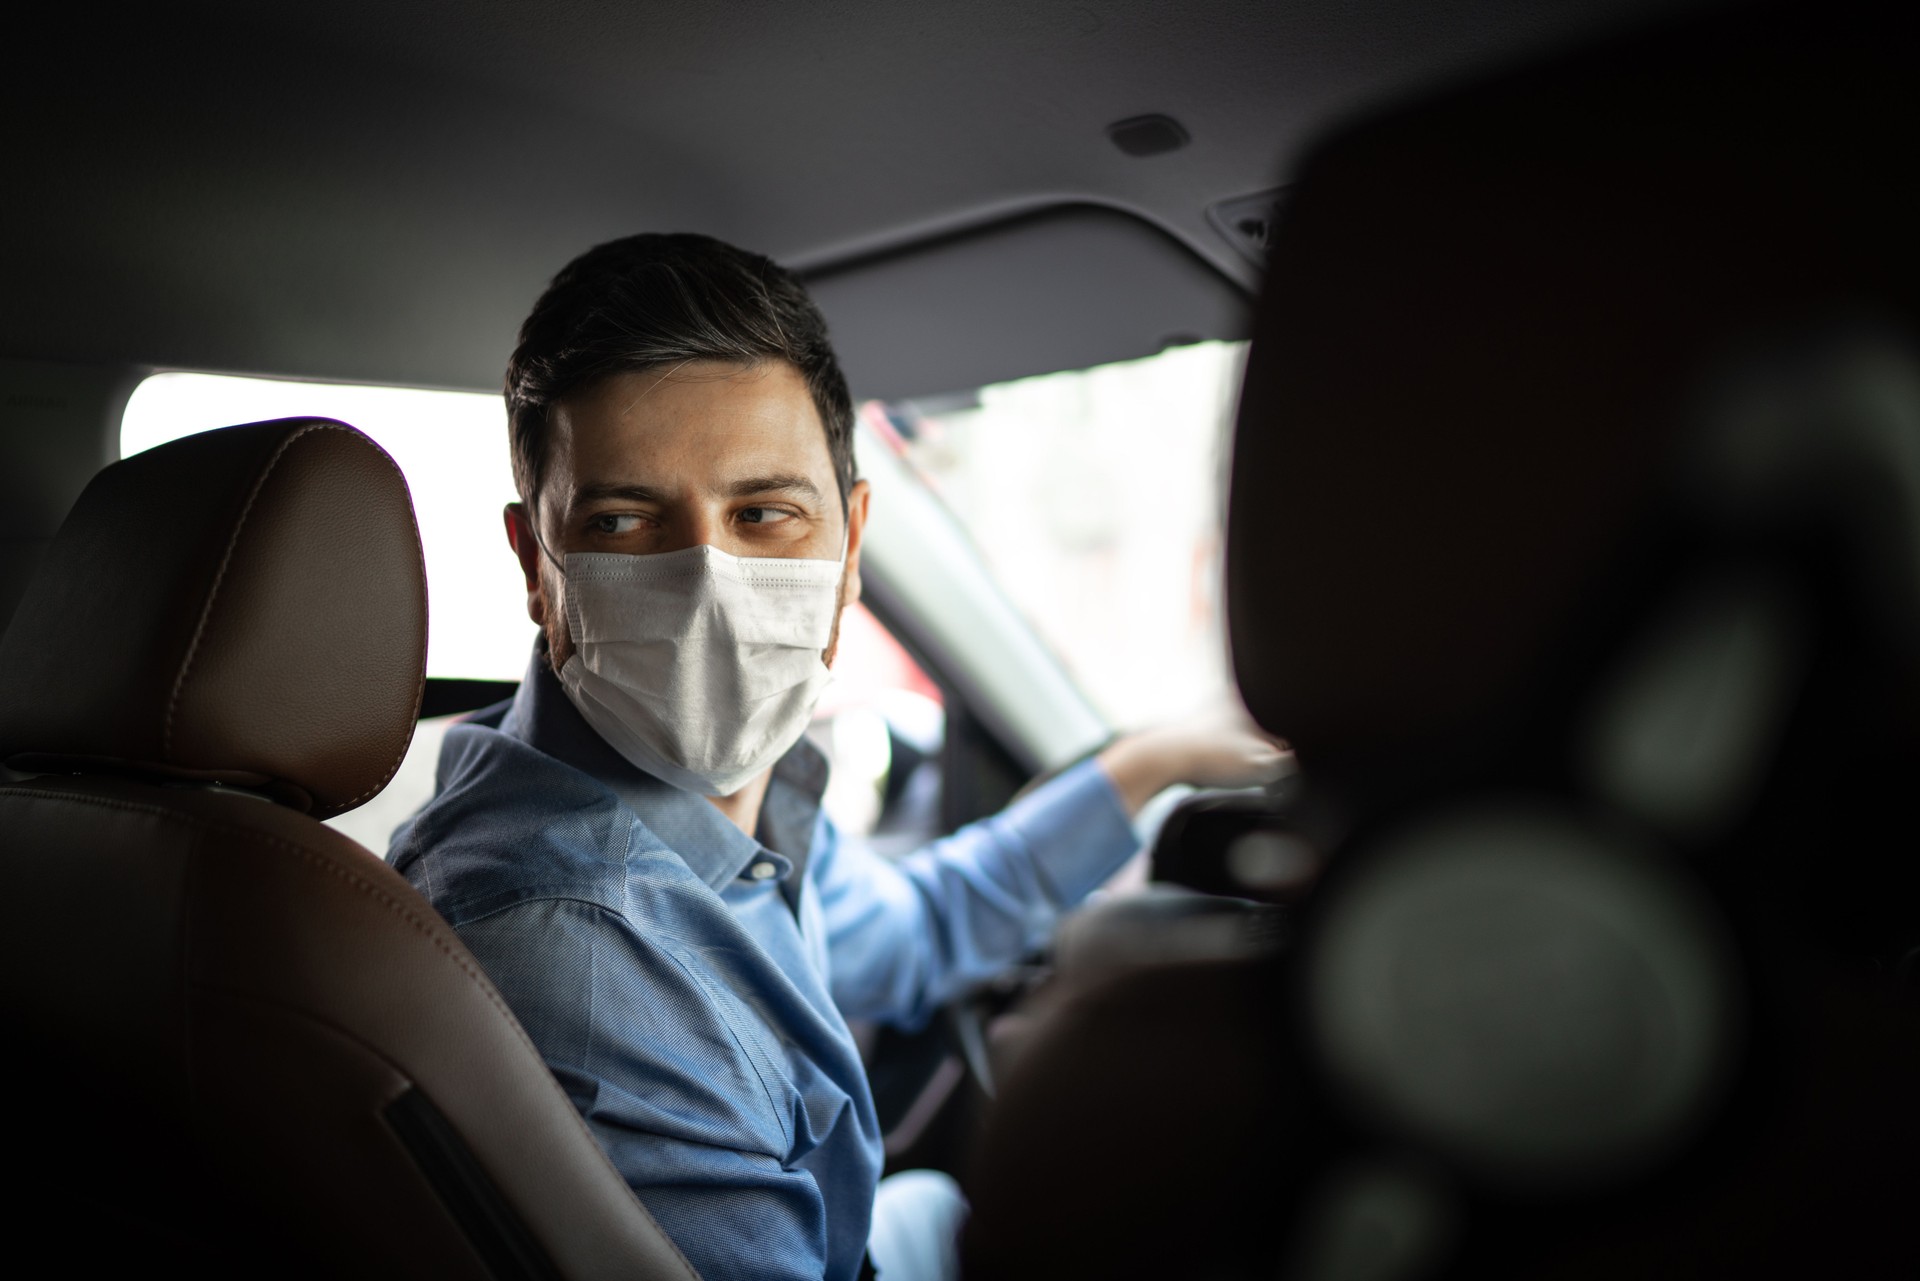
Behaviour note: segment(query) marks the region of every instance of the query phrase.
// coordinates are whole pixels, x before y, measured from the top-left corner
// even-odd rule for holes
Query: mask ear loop
[[[528,518],[528,527],[538,548],[562,579],[567,578],[563,562],[551,552],[540,533],[538,512],[534,503],[529,501],[522,504]]]
[[[552,554],[540,533],[537,509],[533,502],[527,501],[521,504],[527,517],[527,526],[540,552],[552,566],[564,583],[566,579],[566,571],[561,561]],[[557,675],[560,669],[553,665],[544,627],[541,631],[538,648],[551,670]]]

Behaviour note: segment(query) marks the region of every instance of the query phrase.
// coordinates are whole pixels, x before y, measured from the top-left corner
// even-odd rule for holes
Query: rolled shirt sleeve
[[[1070,768],[991,817],[969,825],[893,864],[860,845],[841,841],[825,818],[813,858],[815,883],[827,936],[832,999],[848,1017],[874,1019],[909,1028],[923,1025],[939,1006],[1045,943],[1058,917],[1086,897],[1139,849],[1136,834],[1112,785],[1095,760]]]

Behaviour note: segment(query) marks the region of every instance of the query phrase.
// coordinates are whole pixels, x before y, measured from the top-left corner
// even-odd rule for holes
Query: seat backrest
[[[8,1024],[15,1169],[42,1172],[14,1238],[77,1268],[189,1262],[202,1272],[473,1277],[693,1277],[692,1271],[611,1167],[487,978],[430,906],[375,855],[317,821],[367,800],[391,778],[409,742],[423,682],[426,616],[420,545],[405,484],[391,460],[359,431],[328,420],[285,420],[206,432],[113,464],[91,482],[61,529],[0,646],[0,759],[34,777],[0,788],[0,851],[16,922],[0,935],[0,994]]]
[[[1238,414],[1227,530],[1227,599],[1235,676],[1250,711],[1296,748],[1302,771],[1283,803],[1189,827],[1230,855],[1241,832],[1300,841],[1325,868],[1302,899],[1296,942],[1277,959],[1208,971],[1170,966],[1109,988],[1036,1041],[1004,1084],[979,1162],[968,1258],[991,1276],[1280,1274],[1294,1278],[1911,1274],[1920,1028],[1899,987],[1920,943],[1920,869],[1909,817],[1920,744],[1920,184],[1909,165],[1920,108],[1910,17],[1891,6],[1738,7],[1397,105],[1329,137],[1298,170],[1276,238]],[[1174,1129],[1148,1156],[1117,1114]]]
[[[1305,788],[1332,814],[1328,870],[1304,926],[1297,1022],[1335,1110],[1356,1129],[1327,1161],[1356,1160],[1443,1230],[1461,1275],[1876,1269],[1888,1258],[1887,1206],[1911,1193],[1920,1119],[1899,1079],[1920,1065],[1920,1025],[1902,1012],[1895,965],[1920,942],[1920,863],[1903,831],[1920,747],[1920,192],[1909,166],[1920,109],[1909,14],[1843,4],[1734,9],[1465,87],[1353,124],[1303,165],[1276,243],[1239,414],[1228,530],[1228,602],[1236,675],[1250,710],[1298,749]]]

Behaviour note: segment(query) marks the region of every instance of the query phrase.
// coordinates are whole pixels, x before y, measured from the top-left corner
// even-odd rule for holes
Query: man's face
[[[531,520],[538,519],[540,537],[555,559],[575,551],[657,555],[705,543],[736,556],[835,559],[847,548],[840,608],[859,595],[858,558],[868,499],[866,482],[857,483],[843,512],[824,429],[802,374],[788,362],[771,360],[749,366],[713,361],[613,375],[558,403],[550,416],[545,467],[535,513],[516,503],[506,509],[507,533],[526,575],[529,616],[544,629],[556,670],[573,651],[566,623],[564,578],[534,542]],[[838,633],[838,617],[825,657],[830,663]]]

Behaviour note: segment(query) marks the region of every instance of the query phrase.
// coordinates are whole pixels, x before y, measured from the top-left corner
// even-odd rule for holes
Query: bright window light
[[[503,405],[498,395],[285,381],[188,373],[160,373],[147,378],[133,393],[123,419],[120,450],[125,457],[180,437],[221,426],[288,417],[329,417],[358,427],[392,455],[410,486],[423,544],[429,591],[428,676],[516,680],[523,675],[535,629],[524,613],[524,583],[502,532],[501,509],[514,498]]]
[[[1225,464],[1246,343],[1206,342],[1169,349],[1152,357],[987,386],[971,396],[862,407],[866,423],[908,460],[970,534],[989,571],[1110,724],[1131,729],[1231,701],[1221,599]]]

